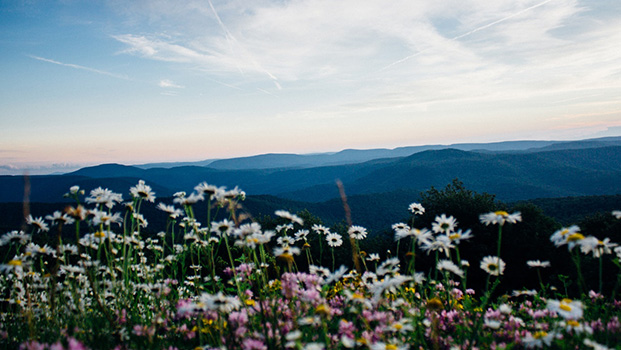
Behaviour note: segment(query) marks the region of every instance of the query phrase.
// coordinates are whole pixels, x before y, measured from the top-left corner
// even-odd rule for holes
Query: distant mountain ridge
[[[129,188],[142,179],[152,186],[159,197],[167,197],[178,191],[191,192],[196,185],[204,181],[214,185],[231,187],[239,186],[250,195],[269,195],[305,202],[320,202],[339,197],[335,182],[337,178],[343,182],[348,195],[361,195],[405,191],[409,193],[419,193],[433,187],[443,187],[456,178],[475,191],[495,194],[498,199],[506,201],[524,200],[533,198],[621,194],[621,137],[561,143],[535,143],[541,147],[534,149],[531,141],[498,144],[481,151],[481,144],[466,144],[473,150],[435,149],[411,153],[407,156],[376,158],[371,160],[346,164],[308,167],[290,165],[306,156],[292,155],[283,158],[278,155],[262,155],[249,159],[246,167],[272,164],[272,167],[248,169],[238,165],[238,169],[221,169],[210,166],[190,166],[147,168],[114,164],[107,164],[84,168],[70,174],[30,176],[31,188],[30,201],[58,202],[71,186],[77,185],[88,191],[99,186],[121,193],[127,198]],[[20,176],[0,176],[0,202],[21,202],[24,196],[24,178]],[[363,154],[365,151],[347,150],[338,153]],[[380,149],[374,156],[383,153]],[[235,159],[232,166],[241,159]],[[508,150],[511,146],[518,149]]]
[[[462,143],[446,145],[430,145],[399,147],[392,149],[379,148],[375,149],[347,149],[337,152],[310,154],[273,153],[242,157],[214,160],[207,160],[196,162],[170,163],[156,163],[137,165],[138,168],[147,169],[159,167],[170,168],[181,166],[207,166],[211,168],[225,170],[267,169],[276,168],[305,168],[322,166],[352,164],[364,162],[376,159],[405,157],[420,152],[430,150],[455,149],[467,151],[490,152],[529,152],[543,150],[547,147],[558,150],[569,148],[603,147],[617,145],[621,145],[621,137],[606,137],[574,141],[511,141],[484,143]]]

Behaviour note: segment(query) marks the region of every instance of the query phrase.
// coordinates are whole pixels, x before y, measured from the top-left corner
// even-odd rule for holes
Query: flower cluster
[[[6,258],[0,263],[0,291],[4,302],[0,310],[0,344],[5,348],[38,349],[75,349],[98,348],[131,349],[420,349],[494,349],[567,348],[620,349],[621,323],[618,316],[621,302],[594,291],[572,300],[540,282],[541,290],[522,290],[498,297],[493,293],[506,272],[507,263],[497,254],[483,257],[479,267],[488,275],[485,291],[466,288],[469,262],[460,256],[460,243],[476,238],[470,230],[459,229],[456,218],[444,214],[436,216],[430,228],[414,228],[414,217],[426,214],[422,204],[410,204],[411,222],[393,224],[395,244],[408,247],[404,260],[385,251],[364,252],[360,247],[375,234],[358,225],[328,228],[281,209],[274,213],[274,227],[253,222],[240,208],[246,194],[237,187],[231,190],[201,182],[192,194],[177,192],[170,203],[156,203],[155,193],[143,180],[129,190],[131,199],[125,203],[122,195],[99,187],[83,198],[85,191],[74,185],[66,196],[77,201],[64,211],[41,217],[26,217],[26,231],[12,231],[0,236],[0,250]],[[581,253],[597,259],[621,254],[615,243],[582,235],[576,225],[553,233],[551,240],[558,246],[567,245],[574,257]],[[521,214],[498,211],[479,216],[481,223],[499,226],[499,248],[503,225],[521,222]],[[144,205],[153,205],[167,220],[166,231],[151,233],[149,223],[141,211]],[[416,250],[425,252],[424,258],[436,261],[430,271],[415,271]],[[352,266],[336,266],[336,253],[352,257]],[[530,260],[526,265],[537,270],[550,267],[550,261]],[[324,267],[323,244],[331,252],[332,268]],[[194,213],[200,201],[207,202],[207,213]]]

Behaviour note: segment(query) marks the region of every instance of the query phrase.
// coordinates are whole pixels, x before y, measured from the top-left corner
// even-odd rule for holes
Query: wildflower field
[[[237,188],[229,190],[202,182],[189,194],[179,191],[169,203],[157,202],[151,187],[141,181],[130,189],[129,201],[108,189],[96,188],[88,194],[73,186],[66,195],[76,201],[65,209],[43,217],[28,216],[23,229],[4,233],[0,238],[0,295],[0,346],[11,349],[416,349],[621,349],[621,301],[615,300],[620,278],[621,247],[595,232],[583,233],[577,225],[547,233],[546,239],[566,256],[565,263],[573,269],[572,277],[559,276],[564,286],[553,287],[542,272],[551,267],[546,254],[519,267],[504,258],[514,248],[501,245],[509,227],[524,222],[521,212],[493,211],[473,214],[478,222],[496,231],[482,259],[468,260],[460,246],[477,240],[477,233],[461,226],[449,212],[434,216],[428,228],[416,227],[426,210],[419,202],[410,204],[407,222],[393,224],[389,250],[378,244],[366,244],[370,238],[366,229],[349,221],[338,227],[327,227],[283,210],[275,211],[274,226],[266,228],[243,211],[244,192]],[[529,270],[538,287],[507,290],[508,281],[516,283],[508,269]],[[156,208],[167,221],[165,231],[151,232],[143,212],[145,206]],[[595,275],[586,276],[582,268],[587,260],[597,266]],[[621,221],[620,210],[610,214]]]

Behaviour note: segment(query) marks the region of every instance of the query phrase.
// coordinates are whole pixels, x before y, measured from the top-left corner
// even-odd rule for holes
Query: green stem
[[[497,256],[499,260],[500,258],[501,249],[502,233],[502,225],[499,225],[498,234],[497,252]]]
[[[600,255],[599,260],[599,293],[602,293],[603,287],[603,257],[604,256]]]

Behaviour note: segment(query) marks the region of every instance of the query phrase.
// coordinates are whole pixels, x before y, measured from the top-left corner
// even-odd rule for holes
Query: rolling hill
[[[205,181],[212,184],[230,187],[238,186],[251,195],[269,195],[305,202],[320,202],[339,197],[335,182],[338,178],[344,183],[347,194],[353,195],[405,191],[412,193],[426,190],[432,186],[443,187],[457,177],[468,187],[478,192],[494,193],[501,201],[523,200],[533,198],[620,194],[621,190],[621,146],[600,146],[611,142],[605,141],[595,148],[591,141],[582,147],[566,146],[556,150],[547,150],[545,146],[538,151],[489,152],[467,151],[452,149],[428,150],[401,157],[384,158],[344,165],[291,168],[292,167],[230,170],[196,166],[187,166],[143,169],[138,167],[115,164],[107,164],[85,168],[66,175],[43,175],[30,177],[30,201],[41,202],[58,201],[71,185],[78,185],[86,191],[101,186],[124,194],[142,178],[153,187],[159,197],[165,197],[182,190],[190,193],[198,183]],[[20,176],[0,176],[0,202],[18,202],[24,199],[24,178]]]

